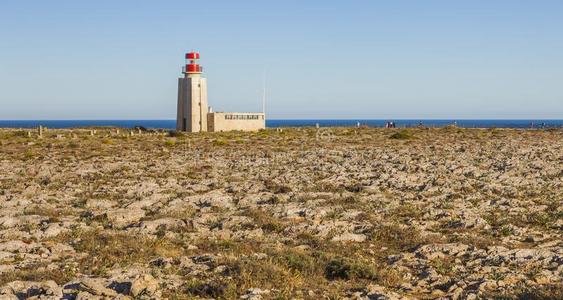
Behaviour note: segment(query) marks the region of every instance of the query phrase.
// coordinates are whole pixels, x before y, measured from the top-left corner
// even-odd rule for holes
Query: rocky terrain
[[[170,134],[163,132],[131,132],[110,128],[47,131],[40,138],[35,130],[0,129],[0,299],[436,299],[479,299],[484,298],[563,299],[563,130],[441,129],[314,128],[269,130],[254,133]]]

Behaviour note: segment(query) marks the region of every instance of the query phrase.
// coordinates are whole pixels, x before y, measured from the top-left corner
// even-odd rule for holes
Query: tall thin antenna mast
[[[262,104],[262,111],[265,115],[266,103],[266,68],[264,68],[263,77],[263,87]]]

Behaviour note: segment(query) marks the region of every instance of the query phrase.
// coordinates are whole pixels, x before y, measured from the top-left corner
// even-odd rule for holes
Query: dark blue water
[[[542,126],[550,128],[556,127],[559,128],[563,127],[563,119],[557,120],[485,120],[420,120],[416,119],[382,120],[372,120],[350,119],[348,120],[266,120],[266,126],[271,128],[280,127],[292,127],[315,126],[317,122],[321,127],[336,126],[356,126],[358,122],[362,125],[373,127],[384,127],[386,122],[391,121],[395,122],[397,127],[412,127],[417,126],[421,121],[424,126],[433,127],[440,127],[455,124],[460,127],[471,128],[530,128],[532,127],[537,128]],[[50,128],[66,128],[96,126],[111,126],[129,128],[140,126],[147,128],[175,129],[175,120],[0,120],[0,127],[9,128],[30,128],[37,127],[41,125]]]

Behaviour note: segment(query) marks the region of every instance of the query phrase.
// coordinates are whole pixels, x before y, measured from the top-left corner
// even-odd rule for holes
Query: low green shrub
[[[413,134],[406,130],[401,130],[401,131],[393,133],[389,138],[392,139],[399,139],[403,140],[410,139],[414,138]]]
[[[377,278],[377,272],[375,268],[369,265],[365,264],[358,264],[346,259],[340,258],[336,258],[338,259],[333,259],[328,262],[325,269],[325,275],[327,279],[331,280],[342,279],[347,280],[356,278],[359,279],[372,279],[372,280]]]

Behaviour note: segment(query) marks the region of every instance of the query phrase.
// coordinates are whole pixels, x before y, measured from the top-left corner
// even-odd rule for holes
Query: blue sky
[[[128,1],[25,1],[0,1],[0,119],[175,119],[177,82],[185,51],[195,49],[200,51],[209,87],[209,101],[216,111],[257,111],[261,109],[262,76],[266,68],[268,92],[267,112],[270,118],[530,118],[563,118],[563,1],[510,1],[506,0],[442,1],[353,1]]]

